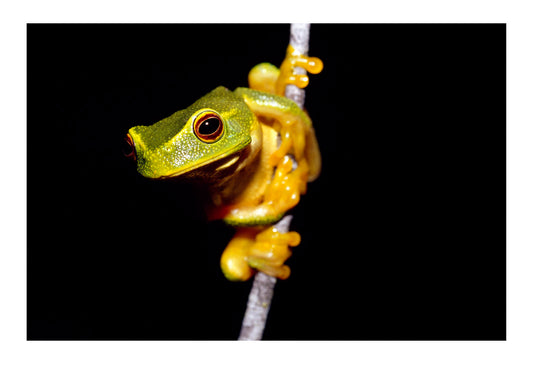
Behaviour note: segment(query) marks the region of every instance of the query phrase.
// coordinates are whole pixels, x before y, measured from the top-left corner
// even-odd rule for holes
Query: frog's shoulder
[[[307,113],[300,108],[295,102],[288,98],[275,94],[243,87],[235,88],[234,94],[244,99],[249,108],[253,111],[263,116],[280,117],[295,117],[301,119],[307,127],[310,127],[312,123]]]

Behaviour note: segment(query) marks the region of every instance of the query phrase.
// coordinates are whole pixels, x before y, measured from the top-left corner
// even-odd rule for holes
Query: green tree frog
[[[162,179],[177,177],[192,178],[208,189],[209,196],[205,206],[209,220],[221,219],[238,229],[221,256],[221,268],[227,279],[235,281],[246,281],[257,270],[281,279],[287,279],[291,270],[284,264],[291,254],[290,247],[299,245],[300,235],[294,231],[282,234],[272,225],[299,202],[300,195],[305,193],[307,182],[316,179],[321,169],[321,157],[311,121],[307,114],[292,101],[282,96],[287,83],[305,87],[309,81],[307,75],[294,75],[293,70],[296,65],[311,73],[319,73],[323,66],[321,59],[298,55],[290,45],[280,69],[268,63],[259,64],[249,72],[249,88],[239,88],[233,91],[219,86],[189,106],[150,126],[137,126],[129,129],[126,138],[130,148],[128,156],[136,160],[138,172],[147,178]]]

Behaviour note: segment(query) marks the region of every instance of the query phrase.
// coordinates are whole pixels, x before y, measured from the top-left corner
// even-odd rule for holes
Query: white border
[[[271,0],[264,5],[243,1],[220,1],[190,2],[184,10],[184,3],[176,0],[143,2],[98,0],[86,3],[66,1],[21,1],[1,6],[1,112],[2,116],[0,158],[1,163],[0,284],[0,376],[100,376],[178,376],[180,370],[184,376],[297,375],[348,376],[533,376],[533,343],[532,244],[530,235],[533,231],[532,210],[533,186],[531,165],[532,157],[533,59],[532,14],[525,1],[373,1],[366,4],[335,1],[320,4]],[[26,115],[26,22],[274,22],[300,21],[364,23],[404,23],[495,22],[508,23],[508,342],[187,342],[26,342]]]

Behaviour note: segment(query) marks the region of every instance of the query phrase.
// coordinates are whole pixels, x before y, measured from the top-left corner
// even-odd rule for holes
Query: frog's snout
[[[132,159],[136,162],[135,144],[132,138],[129,133],[128,133],[124,139],[123,146],[123,152],[125,156]]]

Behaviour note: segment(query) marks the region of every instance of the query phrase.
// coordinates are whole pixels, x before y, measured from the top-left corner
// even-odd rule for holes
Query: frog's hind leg
[[[263,63],[256,65],[248,74],[249,88],[277,95],[284,96],[286,85],[292,84],[300,88],[305,88],[309,82],[309,78],[305,72],[316,74],[321,72],[323,68],[323,63],[319,58],[306,56],[299,53],[289,44],[285,58],[279,68],[269,63]],[[295,67],[303,68],[303,73],[295,73]]]
[[[280,233],[274,225],[269,227],[239,228],[237,232],[226,248],[221,258],[221,265],[223,273],[229,280],[238,281],[248,280],[253,274],[255,269],[280,279],[287,279],[290,274],[290,270],[288,266],[284,265],[285,261],[292,255],[289,246],[297,246],[300,242],[300,237],[298,233],[294,232]]]

